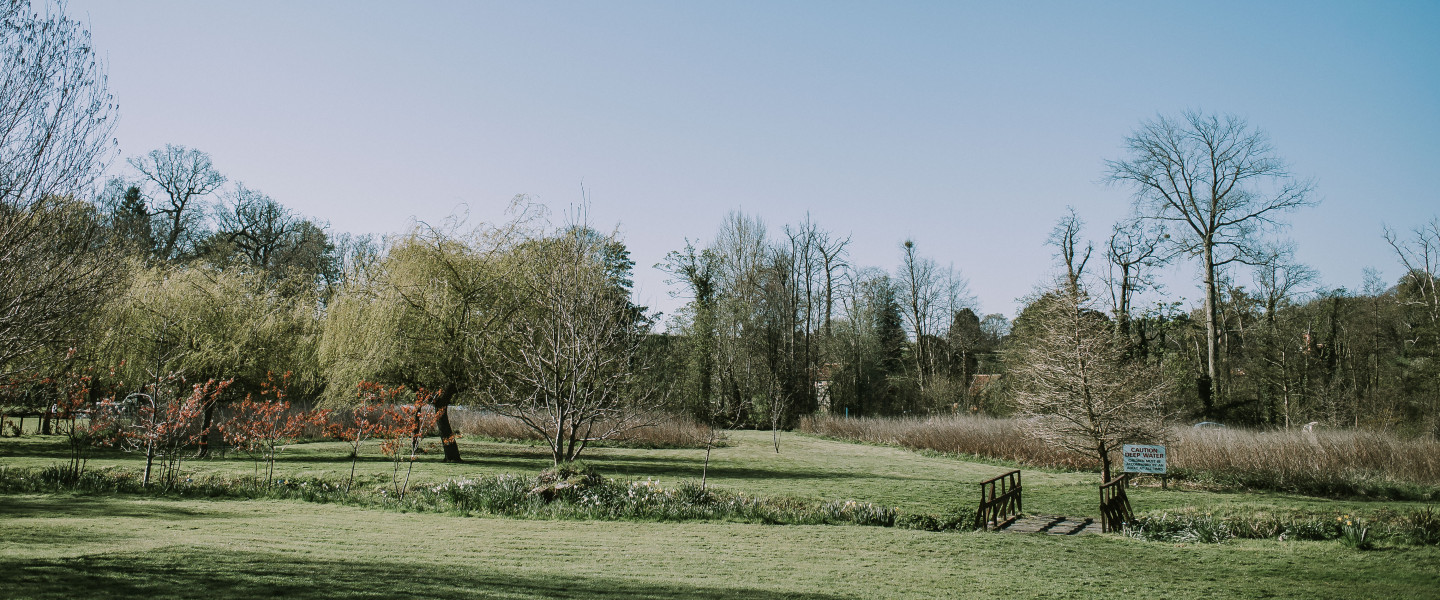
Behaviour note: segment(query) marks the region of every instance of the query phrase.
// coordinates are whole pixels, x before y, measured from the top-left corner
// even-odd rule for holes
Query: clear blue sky
[[[510,197],[525,192],[562,211],[589,190],[594,221],[619,225],[636,259],[639,301],[669,311],[677,304],[653,265],[687,238],[709,240],[726,211],[739,209],[762,216],[776,229],[809,213],[824,227],[853,236],[853,262],[893,269],[902,239],[913,237],[922,253],[961,269],[984,312],[1016,313],[1016,301],[1051,271],[1052,259],[1042,241],[1068,204],[1077,207],[1097,241],[1129,207],[1128,193],[1100,184],[1106,158],[1120,158],[1123,139],[1143,119],[1190,109],[1239,114],[1267,132],[1297,175],[1316,177],[1321,204],[1291,218],[1300,259],[1320,270],[1326,285],[1358,288],[1363,267],[1376,266],[1392,282],[1401,271],[1381,237],[1382,222],[1406,229],[1440,212],[1440,2],[1035,2],[427,2],[126,2],[70,0],[67,12],[89,23],[120,108],[119,142],[126,157],[172,142],[206,150],[224,173],[344,232],[400,231],[411,217],[434,222],[465,206],[475,218],[496,219]],[[1185,265],[1177,269],[1171,293],[1196,299]]]

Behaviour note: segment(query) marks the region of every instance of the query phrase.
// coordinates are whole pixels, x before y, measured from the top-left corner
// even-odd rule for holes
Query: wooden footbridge
[[[1013,470],[979,483],[980,500],[976,515],[975,529],[1012,533],[1038,533],[1050,535],[1073,535],[1117,531],[1134,518],[1125,493],[1126,477],[1123,475],[1100,486],[1100,506],[1101,518],[1098,523],[1095,519],[1048,515],[1023,515],[1023,486],[1020,470]]]
[[[1090,518],[1077,518],[1061,516],[1033,515],[1012,520],[1007,526],[995,531],[1009,533],[1038,533],[1050,535],[1076,535],[1102,532],[1101,524]]]

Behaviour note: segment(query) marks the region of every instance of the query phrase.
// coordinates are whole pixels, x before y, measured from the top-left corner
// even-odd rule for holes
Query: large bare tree
[[[217,234],[230,244],[254,266],[264,269],[272,268],[278,255],[286,246],[291,245],[303,220],[262,192],[237,184],[229,202],[216,212]]]
[[[1218,277],[1222,269],[1233,263],[1254,264],[1257,245],[1266,229],[1277,227],[1280,214],[1311,204],[1312,181],[1293,178],[1284,161],[1278,157],[1267,136],[1238,116],[1186,111],[1179,119],[1163,116],[1145,122],[1126,139],[1127,159],[1107,161],[1109,181],[1133,188],[1139,214],[1173,225],[1175,252],[1197,258],[1202,268],[1206,346],[1206,372],[1198,384],[1204,413],[1211,417],[1218,385]]]
[[[901,244],[902,262],[895,276],[904,318],[914,337],[914,359],[918,389],[923,395],[930,381],[930,375],[937,369],[934,343],[937,337],[942,336],[955,311],[969,303],[968,287],[964,279],[959,276],[952,267],[940,267],[934,260],[917,254],[914,240],[906,240]]]
[[[765,266],[773,256],[765,224],[758,218],[731,211],[726,217],[710,248],[715,260],[715,280],[718,293],[716,307],[716,372],[721,414],[727,417],[723,420],[738,422],[748,420],[753,412],[755,399],[764,398],[771,388],[768,382],[770,374],[761,351],[765,297]]]
[[[1046,243],[1057,248],[1058,256],[1065,266],[1066,283],[1071,293],[1077,293],[1081,286],[1085,269],[1093,250],[1093,245],[1086,241],[1081,249],[1081,233],[1085,223],[1074,208],[1069,206],[1065,215],[1058,219]]]
[[[629,303],[629,290],[607,270],[603,255],[615,240],[581,224],[570,227],[557,235],[526,244],[520,251],[524,267],[515,279],[530,301],[507,324],[508,352],[499,354],[492,395],[481,397],[484,407],[517,419],[548,441],[555,464],[576,460],[591,442],[608,439],[648,423],[663,396],[658,389],[638,385],[648,356],[641,351],[650,323]]]
[[[227,179],[213,167],[210,156],[205,152],[180,146],[168,144],[162,149],[156,149],[143,156],[130,158],[129,163],[164,194],[163,202],[152,200],[153,214],[159,218],[157,258],[164,260],[173,259],[195,241],[197,225],[204,213],[201,203],[204,197],[217,190]]]
[[[1086,308],[1086,293],[1064,283],[1040,297],[1025,311],[1031,320],[1026,337],[1012,349],[1014,365],[1011,377],[1016,386],[1015,403],[1033,435],[1054,444],[1099,460],[1105,482],[1111,479],[1112,456],[1124,442],[1156,442],[1163,431],[1163,401],[1167,393],[1166,382],[1155,366],[1127,358],[1127,351],[1102,313]]]
[[[7,208],[30,205],[48,197],[72,196],[87,190],[104,170],[116,147],[111,135],[115,122],[115,107],[106,86],[106,75],[95,54],[88,31],[53,7],[44,15],[33,12],[29,0],[0,0],[0,85],[0,204]]]
[[[1440,324],[1440,218],[1432,218],[1429,222],[1411,229],[1411,239],[1402,239],[1394,230],[1387,226],[1384,231],[1384,237],[1394,250],[1406,271],[1405,278],[1416,293],[1411,296],[1419,296],[1406,302],[1422,306],[1432,325]]]
[[[262,192],[237,184],[227,201],[215,213],[216,230],[202,245],[200,254],[212,254],[223,263],[228,263],[232,257],[239,258],[250,265],[269,272],[275,277],[304,275],[316,283],[331,282],[339,278],[342,260],[323,223],[319,224],[292,211]]]
[[[87,30],[51,6],[44,15],[36,13],[26,0],[0,0],[0,375],[26,369],[49,348],[60,350],[71,344],[115,279],[114,259],[103,243],[103,229],[92,207],[79,199],[87,196],[115,149],[111,133],[116,115],[102,66],[98,63]]]

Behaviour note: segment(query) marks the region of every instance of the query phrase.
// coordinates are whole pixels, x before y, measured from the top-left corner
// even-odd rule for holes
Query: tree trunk
[[[182,230],[184,203],[175,209],[171,219],[171,226],[161,258],[164,260],[169,260],[173,258],[174,250],[178,244],[178,239]]]
[[[560,416],[552,419],[555,429],[554,437],[549,442],[552,447],[552,461],[554,465],[560,465],[564,460],[564,417],[561,413]]]
[[[146,448],[146,459],[142,481],[142,487],[147,487],[151,479],[152,467],[155,455],[153,441],[148,441]]]
[[[444,389],[432,402],[437,414],[437,427],[441,436],[444,455],[443,462],[452,463],[463,462],[459,451],[458,444],[449,420],[448,412],[452,390]]]
[[[1198,387],[1202,404],[1202,417],[1208,421],[1213,415],[1215,389],[1218,383],[1217,360],[1217,338],[1216,277],[1212,242],[1207,239],[1205,243],[1204,255],[1205,269],[1205,297],[1204,306],[1207,349],[1207,357],[1206,374]]]
[[[774,449],[777,454],[780,453],[779,436],[779,427],[781,419],[780,418],[778,407],[774,414],[772,414],[772,438]]]
[[[1102,484],[1111,481],[1111,462],[1106,444],[1102,443],[1097,443],[1097,454],[1100,456],[1102,465]]]
[[[52,410],[50,406],[42,406],[42,410],[39,433],[42,435],[50,435],[52,430],[51,423]]]
[[[708,480],[708,467],[710,460],[711,454],[716,438],[716,430],[712,424],[707,437],[705,459],[702,468],[701,492],[705,491]]]
[[[210,443],[214,414],[216,407],[215,402],[211,401],[206,403],[203,414],[202,433],[198,439],[196,458],[204,458],[208,457],[210,447]]]
[[[1116,332],[1129,343],[1130,325],[1130,309],[1132,289],[1132,284],[1130,273],[1130,265],[1124,263],[1121,267],[1121,277],[1116,310]]]

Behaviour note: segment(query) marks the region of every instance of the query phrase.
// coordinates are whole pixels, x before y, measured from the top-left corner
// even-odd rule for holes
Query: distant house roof
[[[1002,377],[1002,374],[976,374],[973,378],[969,387],[969,395],[974,396],[982,393],[992,386],[998,385]]]
[[[843,363],[836,362],[832,363],[824,363],[815,367],[815,379],[817,383],[822,382],[827,382],[833,380],[836,371],[840,370],[844,366]]]

